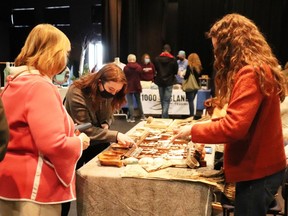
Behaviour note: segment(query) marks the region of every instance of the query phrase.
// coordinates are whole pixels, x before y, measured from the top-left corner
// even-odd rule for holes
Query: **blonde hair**
[[[203,68],[202,67],[201,61],[197,53],[191,53],[188,57],[188,64],[192,70],[193,67],[199,74],[201,72]]]
[[[285,97],[285,89],[284,78],[278,66],[279,64],[270,47],[262,34],[254,23],[243,15],[235,14],[228,14],[214,24],[207,34],[207,36],[216,40],[216,45],[214,49],[215,60],[214,65],[217,72],[215,78],[216,95],[221,99],[229,99],[233,85],[233,80],[237,72],[243,67],[247,65],[253,65],[257,74],[260,88],[263,94],[269,96],[274,90],[276,88],[281,101],[283,101]]]
[[[39,24],[32,29],[27,38],[24,45],[21,50],[20,54],[16,57],[15,62],[15,66],[27,65],[30,70],[32,66],[33,67],[38,70],[39,70],[40,74],[49,76],[50,78],[64,70],[67,64],[68,57],[71,47],[70,41],[64,33],[55,27],[49,24]]]
[[[136,56],[133,54],[129,54],[127,58],[127,61],[130,62],[136,62]]]

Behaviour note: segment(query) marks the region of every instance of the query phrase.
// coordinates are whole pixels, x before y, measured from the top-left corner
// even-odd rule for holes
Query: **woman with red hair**
[[[214,24],[207,35],[212,39],[215,58],[214,66],[217,72],[215,78],[216,96],[223,104],[228,103],[225,116],[205,123],[184,127],[179,130],[174,138],[191,135],[192,141],[198,143],[226,143],[224,153],[224,170],[226,182],[236,183],[235,208],[234,215],[261,216],[265,215],[282,181],[286,165],[280,111],[280,103],[285,99],[285,79],[278,66],[279,64],[270,47],[256,25],[250,19],[238,14],[228,14]]]

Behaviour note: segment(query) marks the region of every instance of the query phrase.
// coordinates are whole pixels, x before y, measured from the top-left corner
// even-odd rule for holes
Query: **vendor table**
[[[79,216],[100,215],[110,216],[119,215],[141,215],[186,216],[204,216],[211,215],[212,190],[210,186],[204,183],[187,181],[179,179],[175,180],[152,179],[140,178],[120,177],[124,167],[101,166],[96,156],[81,168],[77,170],[77,212]],[[139,124],[143,124],[141,121]]]
[[[86,216],[103,215],[107,216],[124,215],[141,215],[186,216],[206,216],[211,215],[212,192],[209,186],[203,183],[174,180],[170,181],[153,179],[125,178],[121,178],[120,173],[122,168],[112,167],[101,167],[95,158],[77,171],[77,212],[79,216]]]

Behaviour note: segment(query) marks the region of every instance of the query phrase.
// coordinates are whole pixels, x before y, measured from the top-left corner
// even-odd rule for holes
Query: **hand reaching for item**
[[[175,134],[172,138],[171,142],[172,142],[176,139],[178,139],[180,138],[184,139],[190,136],[191,132],[192,125],[186,125],[184,126],[173,130],[174,135]]]
[[[82,141],[83,149],[84,150],[88,148],[90,144],[90,138],[84,133],[80,133],[78,136],[81,140]]]
[[[133,145],[135,145],[135,143],[133,139],[126,135],[122,133],[118,132],[117,138],[117,142],[121,145],[124,145],[125,147],[129,147]]]

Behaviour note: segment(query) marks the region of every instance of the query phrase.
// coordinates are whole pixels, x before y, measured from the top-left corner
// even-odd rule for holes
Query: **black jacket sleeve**
[[[2,161],[3,160],[6,153],[8,143],[9,139],[9,129],[8,125],[4,108],[2,102],[1,98],[0,100],[0,161]]]
[[[186,81],[191,73],[191,69],[189,65],[188,64],[186,71],[186,72],[183,78],[184,78]]]

